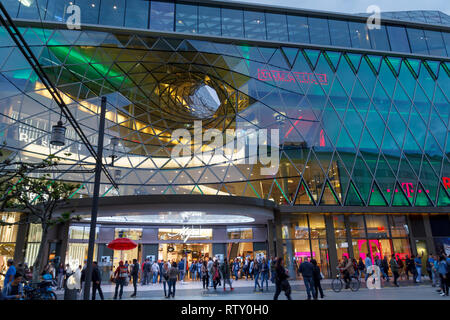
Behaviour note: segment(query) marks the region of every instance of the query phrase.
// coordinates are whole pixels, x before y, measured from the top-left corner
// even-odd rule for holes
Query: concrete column
[[[429,216],[429,214],[425,214],[424,216],[423,214],[423,219],[425,230],[426,238],[426,242],[428,250],[428,254],[431,255],[437,254],[436,253],[435,247],[436,248],[433,237],[432,232]]]
[[[335,277],[337,273],[338,260],[336,246],[335,234],[334,229],[332,215],[327,214],[329,215],[325,215],[326,233],[327,242],[328,248],[329,262],[331,270],[331,277]]]
[[[60,247],[59,250],[59,254],[61,258],[61,263],[65,264],[66,252],[67,254],[69,239],[69,230],[70,224],[71,223],[67,222],[60,226],[59,235],[59,239],[61,239]]]
[[[348,245],[348,253],[350,258],[354,258],[354,255],[352,241],[351,230],[348,219],[348,215],[344,215],[344,222],[346,230],[346,237]]]
[[[275,227],[273,221],[274,220],[269,220],[267,226],[267,233],[268,249],[268,256],[275,256],[275,251],[274,227]]]
[[[29,224],[24,221],[26,218],[26,214],[21,214],[20,219],[23,223],[18,225],[18,228],[16,240],[14,254],[13,260],[14,260],[16,264],[24,261],[27,237],[28,230],[29,228]]]
[[[282,234],[282,228],[281,215],[279,211],[278,210],[274,210],[274,214],[275,234],[275,251],[274,256],[282,256],[283,254]]]

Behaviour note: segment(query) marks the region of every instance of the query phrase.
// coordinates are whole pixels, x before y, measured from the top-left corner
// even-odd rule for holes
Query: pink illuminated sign
[[[310,257],[311,255],[311,253],[309,252],[295,252],[295,257]],[[315,257],[315,253],[313,250],[313,257]]]
[[[412,183],[404,182],[405,183],[401,183],[401,186],[407,195],[407,197],[411,198],[413,197],[412,193],[414,193],[413,185]],[[392,190],[388,188],[387,187],[386,192],[390,193],[391,191],[394,192],[398,193],[399,191],[397,188],[393,190]],[[420,189],[419,188],[418,193],[422,193],[422,189]],[[429,193],[429,191],[427,188],[424,192]],[[450,178],[449,180],[449,187],[450,185]],[[372,191],[373,192],[374,192],[373,188]]]
[[[326,74],[313,73],[301,72],[293,72],[277,70],[258,69],[258,80],[264,81],[268,81],[272,80],[276,82],[289,82],[308,83],[317,84],[319,83],[323,85],[328,85],[327,76]]]

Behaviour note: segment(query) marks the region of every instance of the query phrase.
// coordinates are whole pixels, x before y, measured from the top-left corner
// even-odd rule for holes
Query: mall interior
[[[122,260],[197,260],[207,258],[282,257],[293,274],[296,263],[305,258],[315,258],[326,277],[333,277],[341,257],[409,256],[450,253],[450,16],[438,11],[383,12],[380,28],[368,28],[366,14],[348,14],[221,1],[75,0],[1,1],[92,146],[98,145],[101,96],[107,98],[103,161],[117,188],[102,174],[94,255],[105,272]],[[62,114],[58,105],[2,25],[0,29],[0,140],[5,142],[0,161],[39,162],[51,154],[60,157],[59,170],[51,173],[51,179],[80,185],[54,214],[70,211],[81,219],[53,227],[45,245],[45,262],[55,259],[76,269],[87,257],[94,179],[95,160]],[[43,235],[39,224],[23,223],[0,226],[0,273],[9,259],[33,265]],[[251,161],[246,143],[254,138],[255,130],[279,131],[258,147],[258,154],[277,155],[277,172],[263,175],[267,162]],[[125,236],[139,244],[134,250],[114,251],[107,247],[108,242]],[[51,145],[51,131],[61,117],[67,129],[63,146]],[[81,8],[81,29],[69,29],[67,23],[73,4]],[[27,212],[0,212],[3,222],[24,222]],[[177,128],[193,136],[201,134],[201,141],[172,135]],[[172,156],[182,145],[183,157]],[[244,141],[233,134],[241,129]],[[208,129],[214,129],[214,137],[207,136]],[[224,147],[216,142],[232,141]],[[194,156],[184,154],[192,149]],[[201,123],[200,132],[194,123]]]

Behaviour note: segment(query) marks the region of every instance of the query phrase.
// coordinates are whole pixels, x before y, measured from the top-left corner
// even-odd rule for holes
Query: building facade
[[[450,17],[440,12],[415,12],[416,20],[392,14],[382,19],[380,29],[369,29],[363,16],[214,1],[74,0],[20,1],[2,0],[21,33],[93,145],[97,144],[100,97],[107,96],[104,161],[120,188],[114,189],[107,179],[102,180],[96,256],[111,264],[123,257],[107,250],[106,244],[116,237],[128,236],[140,244],[134,252],[127,252],[125,258],[177,259],[184,255],[191,261],[207,256],[223,255],[231,258],[261,255],[284,256],[291,269],[299,259],[314,257],[328,276],[334,274],[337,261],[345,255],[351,257],[419,254],[423,257],[450,249],[450,140]],[[71,127],[67,129],[65,146],[56,148],[49,143],[51,128],[60,118],[60,110],[2,26],[0,32],[0,126],[7,157],[36,162],[51,153],[63,158],[64,172],[53,173],[53,178],[83,185],[71,196],[73,209],[84,218],[79,224],[58,227],[47,247],[48,254],[79,265],[86,256],[90,196],[93,191],[94,173],[75,170],[93,167],[94,161]],[[39,226],[32,225],[13,232],[2,230],[1,256],[32,261],[37,247]],[[257,153],[272,157],[264,163],[253,160],[246,144],[264,129],[269,136]],[[73,5],[80,6],[81,29],[68,29],[67,21],[72,21]],[[190,137],[172,135],[179,128]],[[183,157],[172,156],[182,146]],[[263,174],[266,167],[276,168],[269,174]],[[9,214],[8,219],[18,219],[19,214]],[[220,148],[219,140],[231,143]]]

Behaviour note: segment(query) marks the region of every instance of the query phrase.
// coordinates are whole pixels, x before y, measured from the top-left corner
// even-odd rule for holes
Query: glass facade
[[[102,181],[102,196],[144,194],[198,194],[243,196],[272,200],[282,205],[397,206],[446,206],[450,204],[448,180],[450,176],[449,143],[449,100],[447,89],[450,85],[448,62],[423,56],[418,58],[348,52],[344,50],[316,50],[300,47],[268,47],[260,45],[230,44],[178,38],[144,37],[95,31],[45,30],[38,28],[24,28],[24,34],[37,48],[46,38],[52,44],[38,56],[68,105],[83,124],[83,130],[92,143],[96,142],[99,96],[108,97],[107,126],[105,144],[106,154],[112,154],[112,137],[121,137],[116,150],[115,171],[120,170],[120,188],[115,192],[106,181]],[[59,112],[23,57],[10,47],[7,34],[1,32],[2,41],[0,79],[0,128],[8,146],[21,151],[11,154],[11,158],[34,157],[52,153],[63,158],[73,168],[92,161],[71,128],[67,129],[67,145],[60,149],[48,144],[50,128],[58,120]],[[170,133],[177,129],[186,128],[193,134],[193,123],[200,119],[207,124],[203,129],[217,128],[224,138],[227,129],[240,130],[250,137],[250,128],[279,129],[279,164],[277,174],[266,176],[261,170],[265,165],[250,163],[248,152],[244,156],[244,161],[227,161],[221,156],[200,162],[194,157],[183,164],[170,158],[179,140]],[[84,188],[77,190],[77,194],[88,195],[92,192],[92,173],[55,173],[53,178],[69,181],[85,181]],[[281,23],[280,16],[260,15],[255,11],[245,11],[243,17],[255,23],[245,33],[263,32],[258,24]],[[176,13],[181,22],[179,28],[197,28],[197,8],[192,6],[190,15]],[[215,94],[202,97],[206,104],[193,104],[192,98],[201,85]],[[389,30],[379,29],[384,35],[377,38],[376,45],[385,43]],[[82,81],[72,74],[83,73],[90,81]],[[371,45],[370,38],[362,36],[358,41]],[[350,22],[350,34],[357,32]],[[325,27],[322,20],[314,28]]]
[[[121,27],[136,28],[164,31],[172,31],[254,39],[323,45],[345,46],[357,48],[429,54],[439,56],[448,56],[450,43],[448,32],[444,32],[406,27],[410,47],[405,41],[404,33],[405,27],[392,24],[382,25],[381,29],[368,30],[364,21],[358,22],[295,14],[287,12],[277,13],[266,10],[242,10],[233,6],[191,3],[187,1],[105,0],[45,0],[25,2],[14,0],[5,0],[9,12],[13,18],[65,22],[70,15],[65,11],[72,3],[81,7],[81,24],[97,24]],[[441,12],[415,11],[397,17],[394,13],[382,13],[390,18],[436,25],[450,25],[450,17]]]

